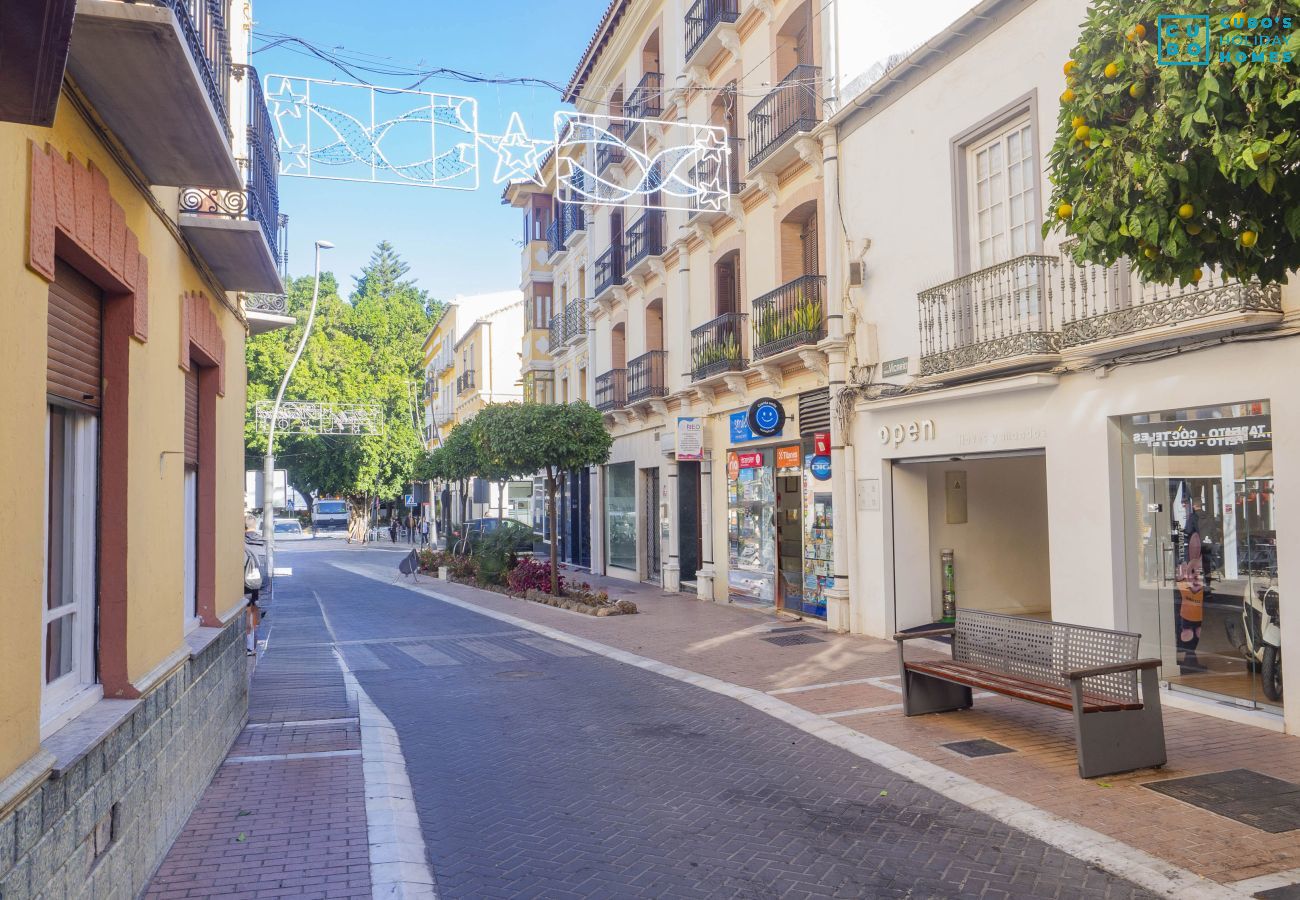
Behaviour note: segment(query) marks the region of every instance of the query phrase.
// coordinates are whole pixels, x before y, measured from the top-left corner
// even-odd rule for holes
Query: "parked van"
[[[346,500],[334,498],[318,498],[313,502],[312,515],[312,521],[314,533],[318,534],[324,531],[347,531],[349,516]]]

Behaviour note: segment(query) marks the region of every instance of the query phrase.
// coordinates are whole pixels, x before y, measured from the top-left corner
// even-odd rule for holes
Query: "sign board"
[[[774,437],[780,435],[786,422],[786,413],[781,403],[773,398],[764,397],[756,400],[751,404],[747,413],[747,423],[751,432],[760,437]]]
[[[823,456],[814,456],[810,462],[809,469],[814,478],[820,481],[825,481],[831,479],[831,461],[829,457]]]
[[[908,374],[909,364],[909,357],[904,357],[884,361],[881,365],[881,377],[891,377],[902,376]]]
[[[754,433],[749,426],[747,410],[730,414],[729,418],[731,443],[738,443],[757,440],[761,437]]]
[[[831,452],[831,437],[830,432],[821,431],[814,433],[814,454],[818,456],[830,456]]]
[[[696,417],[678,417],[677,422],[676,445],[676,461],[701,461],[703,457],[704,427],[702,418]]]
[[[798,469],[801,465],[801,448],[796,445],[776,448],[776,467],[779,469]]]
[[[732,481],[737,480],[739,472],[739,466],[738,455],[733,452],[728,454],[727,463],[727,467],[728,479]]]
[[[739,469],[752,468],[760,468],[764,466],[763,453],[761,452],[743,453],[736,454],[737,465]]]
[[[417,505],[416,500],[414,494],[405,494],[405,506],[409,508],[415,508]]]
[[[1137,424],[1133,426],[1133,442],[1137,447],[1151,449],[1165,455],[1198,455],[1271,448],[1271,415],[1259,415],[1227,418],[1214,418]]]
[[[260,510],[264,507],[263,494],[263,472],[259,470],[246,470],[245,493],[245,508],[249,510]],[[273,504],[275,508],[286,509],[287,481],[287,470],[277,469],[274,474],[274,489]]]

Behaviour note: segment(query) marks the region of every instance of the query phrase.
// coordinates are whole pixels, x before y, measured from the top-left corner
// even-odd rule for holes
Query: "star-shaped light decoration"
[[[278,119],[285,115],[295,118],[301,118],[302,105],[306,102],[306,93],[298,94],[293,91],[290,79],[283,77],[279,81],[279,90],[274,92],[269,90],[270,85],[268,81],[266,97],[274,106],[273,115]]]
[[[541,152],[550,145],[550,141],[530,138],[518,112],[512,112],[505,134],[499,138],[484,137],[484,141],[497,153],[498,159],[494,175],[494,184],[501,184],[522,179],[528,180],[539,186],[545,185],[539,170],[538,161]]]

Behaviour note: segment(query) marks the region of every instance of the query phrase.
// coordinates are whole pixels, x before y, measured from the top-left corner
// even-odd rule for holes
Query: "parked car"
[[[504,528],[515,534],[513,549],[518,552],[532,552],[535,544],[541,537],[528,526],[514,519],[480,518],[452,526],[451,539],[453,543],[459,540],[467,531],[471,542],[479,537],[493,534]]]

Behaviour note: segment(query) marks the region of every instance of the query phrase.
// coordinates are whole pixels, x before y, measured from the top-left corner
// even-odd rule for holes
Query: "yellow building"
[[[242,516],[245,397],[244,344],[251,317],[259,329],[290,321],[273,298],[283,292],[279,270],[275,148],[256,73],[247,63],[251,12],[247,6],[223,7],[195,23],[186,4],[91,0],[77,4],[14,4],[15,28],[44,37],[32,60],[6,60],[0,102],[0,172],[7,202],[0,206],[0,258],[5,326],[0,332],[0,356],[7,362],[0,434],[0,541],[7,563],[0,610],[0,835],[18,835],[0,858],[0,896],[138,894],[246,719]],[[258,294],[256,314],[244,313],[240,291]]]
[[[423,396],[425,417],[424,441],[426,449],[431,450],[441,445],[454,422],[455,373],[453,348],[456,338],[457,305],[453,303],[446,306],[423,343],[425,379]]]

